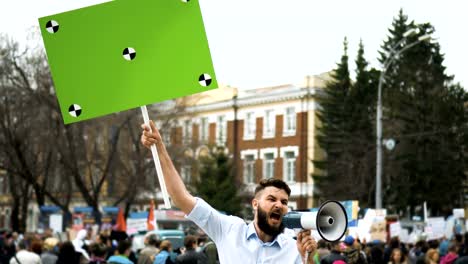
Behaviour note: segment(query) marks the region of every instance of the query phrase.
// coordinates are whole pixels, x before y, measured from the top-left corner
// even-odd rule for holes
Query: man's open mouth
[[[274,220],[279,221],[281,220],[281,214],[277,212],[273,212],[270,214],[270,218]]]

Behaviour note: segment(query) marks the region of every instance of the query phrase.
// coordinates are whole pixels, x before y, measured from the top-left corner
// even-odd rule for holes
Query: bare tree
[[[50,97],[51,81],[47,66],[43,61],[45,55],[39,55],[27,50],[19,53],[19,44],[1,35],[0,40],[0,144],[0,167],[8,172],[18,184],[12,184],[11,194],[27,197],[24,193],[20,194],[20,189],[29,193],[29,186],[33,190],[38,206],[44,205],[47,199],[61,207],[67,213],[69,199],[58,197],[47,188],[55,170],[56,163],[54,139],[54,135],[50,130],[59,115],[50,111],[49,104],[54,104],[53,100],[48,100],[48,104],[44,104],[44,98]],[[62,190],[66,195],[70,191]],[[20,226],[25,225],[21,222]]]

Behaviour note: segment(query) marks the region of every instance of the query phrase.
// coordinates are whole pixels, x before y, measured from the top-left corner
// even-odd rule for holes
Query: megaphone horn
[[[346,232],[348,221],[345,209],[342,204],[336,201],[327,201],[322,204],[317,212],[290,212],[283,217],[283,223],[285,227],[293,229],[293,228],[297,228],[313,230],[317,230],[320,236],[325,240],[331,242],[340,240]]]

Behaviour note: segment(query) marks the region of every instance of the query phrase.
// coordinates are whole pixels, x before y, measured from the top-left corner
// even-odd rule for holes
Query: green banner
[[[40,18],[39,22],[58,99],[65,125],[137,107],[218,88],[198,0],[135,0],[133,1],[114,1]]]

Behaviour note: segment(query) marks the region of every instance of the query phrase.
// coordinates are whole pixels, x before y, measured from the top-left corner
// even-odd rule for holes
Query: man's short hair
[[[29,241],[25,239],[22,239],[18,244],[18,248],[21,250],[27,250],[29,247]]]
[[[129,241],[125,240],[120,240],[122,241],[119,241],[117,248],[118,253],[120,254],[124,254],[125,252],[126,251],[131,248],[131,243]]]
[[[148,234],[146,238],[147,240],[147,244],[150,245],[157,247],[159,247],[160,241],[158,239],[156,234],[149,234],[149,236]]]
[[[195,244],[197,243],[197,238],[195,236],[189,235],[185,237],[184,241],[184,245],[186,249],[193,249]]]
[[[96,243],[92,243],[89,247],[91,254],[97,257],[105,257],[107,252],[107,248],[104,244]]]
[[[256,197],[258,193],[262,191],[267,187],[271,187],[270,186],[278,188],[284,190],[287,194],[289,198],[291,191],[291,190],[289,186],[283,181],[279,179],[270,178],[268,179],[262,179],[257,186],[255,190],[255,195]]]

